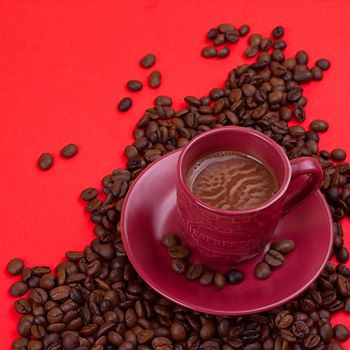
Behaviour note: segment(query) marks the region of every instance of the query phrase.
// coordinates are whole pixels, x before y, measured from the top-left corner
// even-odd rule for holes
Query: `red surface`
[[[212,87],[221,84],[230,68],[243,61],[241,55],[247,39],[234,46],[230,57],[221,61],[204,60],[198,54],[205,43],[204,34],[210,26],[226,21],[239,25],[248,22],[253,30],[268,34],[274,25],[282,24],[286,26],[287,54],[302,48],[310,52],[311,62],[324,55],[332,60],[332,67],[322,82],[310,84],[304,88],[309,101],[307,108],[308,118],[324,118],[330,121],[332,127],[320,142],[323,148],[344,147],[350,151],[350,119],[346,107],[349,100],[348,83],[350,79],[349,47],[350,34],[348,24],[350,16],[350,4],[347,0],[327,1],[310,1],[296,0],[291,2],[231,0],[223,1],[154,1],[84,1],[70,0],[55,2],[2,0],[0,4],[0,66],[1,176],[2,190],[0,215],[1,229],[0,261],[1,271],[0,284],[0,349],[9,350],[11,341],[16,337],[16,321],[18,317],[12,309],[14,299],[10,298],[7,287],[16,279],[5,274],[5,264],[14,255],[22,257],[28,265],[50,263],[52,267],[62,260],[66,249],[81,249],[93,238],[92,227],[77,196],[86,185],[99,186],[102,176],[125,162],[121,155],[126,144],[132,140],[131,131],[145,108],[151,105],[154,97],[159,93],[171,95],[177,107],[186,94],[203,95]],[[124,85],[128,79],[138,78],[144,81],[150,72],[137,67],[140,57],[151,50],[158,56],[157,68],[164,74],[162,88],[154,92],[147,88],[134,95],[134,107],[126,114],[117,113],[115,109],[118,99],[127,94]],[[40,172],[35,165],[40,152],[54,152],[56,163],[49,172]],[[80,148],[78,157],[65,161],[58,156],[60,148],[70,142],[76,142]],[[350,318],[344,315],[336,317],[335,322],[343,322],[350,326]],[[346,223],[347,245],[350,246],[350,225]]]
[[[191,263],[202,263],[214,270],[225,271],[229,268],[236,268],[242,271],[245,277],[241,284],[234,286],[226,286],[222,291],[216,288],[203,286],[197,281],[189,281],[184,276],[172,273],[170,269],[171,259],[161,243],[162,235],[170,232],[183,236],[176,204],[176,166],[180,155],[178,150],[157,161],[136,180],[126,199],[123,210],[121,223],[124,246],[134,267],[149,284],[160,293],[178,303],[201,312],[223,315],[239,315],[256,313],[277,307],[298,295],[310,285],[321,272],[327,261],[331,251],[333,238],[331,217],[326,203],[319,192],[286,216],[280,222],[273,235],[273,239],[294,239],[297,249],[288,255],[283,268],[276,270],[267,281],[258,281],[252,272],[258,262],[263,259],[264,251],[253,258],[240,264],[226,266],[218,265],[218,259],[204,260],[198,246],[191,249]],[[296,180],[296,187],[305,181],[301,178]],[[300,270],[299,261],[304,261],[304,268]],[[314,252],[311,256],[310,251]]]

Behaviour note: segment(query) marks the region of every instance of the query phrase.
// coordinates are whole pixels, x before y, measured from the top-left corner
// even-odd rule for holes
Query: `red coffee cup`
[[[201,134],[193,139],[182,151],[177,166],[177,201],[180,218],[186,244],[203,258],[211,263],[225,264],[236,263],[249,259],[261,252],[272,235],[282,217],[294,209],[303,202],[319,188],[323,179],[322,169],[317,161],[310,157],[289,160],[281,147],[271,139],[259,132],[249,128],[233,127],[223,127]],[[263,204],[253,209],[238,211],[225,210],[210,206],[197,197],[190,191],[186,180],[188,172],[193,164],[202,157],[208,154],[220,150],[233,150],[248,154],[260,160],[271,168],[275,174],[279,189],[276,194]],[[297,189],[293,184],[293,179],[306,174],[304,184]]]

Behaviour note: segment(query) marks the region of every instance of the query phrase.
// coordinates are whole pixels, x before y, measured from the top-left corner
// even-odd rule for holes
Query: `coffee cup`
[[[321,185],[323,178],[322,169],[317,161],[311,157],[305,157],[289,160],[282,147],[262,133],[252,129],[233,126],[215,129],[198,135],[181,151],[177,166],[177,203],[184,242],[200,256],[211,264],[222,264],[226,265],[240,262],[252,258],[261,252],[271,238],[280,220],[310,197]],[[215,206],[194,193],[191,182],[191,178],[194,164],[210,154],[221,152],[244,155],[258,162],[272,173],[277,189],[263,202],[253,207],[231,209],[226,202],[220,207]],[[238,191],[236,200],[242,205],[252,202],[249,196],[242,201]],[[303,177],[302,186],[293,186],[294,179]],[[267,174],[257,173],[265,182]],[[257,186],[264,183],[257,178]],[[244,184],[238,189],[242,192]],[[215,172],[215,165],[211,170]],[[202,184],[206,183],[203,179]]]

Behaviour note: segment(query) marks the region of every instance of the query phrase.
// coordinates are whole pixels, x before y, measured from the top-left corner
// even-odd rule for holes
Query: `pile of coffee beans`
[[[230,48],[226,44],[233,44],[238,42],[240,38],[246,36],[250,29],[248,25],[243,25],[237,28],[233,25],[226,23],[222,23],[216,27],[211,28],[208,32],[206,36],[207,39],[212,42],[214,46],[211,45],[203,48],[202,51],[202,56],[206,58],[214,58],[212,57],[223,58],[228,57],[230,53]],[[225,45],[218,49],[217,47],[221,46]]]
[[[168,255],[173,259],[171,263],[172,269],[175,273],[185,275],[188,280],[198,280],[202,285],[207,286],[213,285],[218,288],[223,289],[226,283],[231,284],[239,284],[244,280],[244,276],[241,271],[233,269],[224,273],[220,271],[214,271],[207,268],[203,264],[194,263],[190,264],[188,260],[191,254],[190,250],[185,246],[181,244],[181,240],[177,235],[171,234],[165,234],[162,239],[162,243],[168,250]]]
[[[344,246],[341,220],[349,214],[350,198],[350,164],[345,161],[334,162],[329,152],[318,148],[320,130],[308,129],[301,125],[288,126],[290,120],[304,121],[306,117],[304,108],[307,103],[301,85],[309,81],[322,79],[322,71],[328,69],[331,63],[325,59],[316,60],[316,72],[306,66],[305,55],[285,58],[282,49],[273,47],[272,52],[261,52],[254,63],[241,65],[230,71],[222,87],[213,88],[206,97],[185,97],[187,107],[176,111],[169,105],[158,104],[153,108],[147,109],[134,131],[135,141],[131,146],[126,169],[116,169],[102,179],[102,191],[90,188],[80,194],[95,226],[96,238],[82,252],[67,252],[65,260],[52,271],[48,267],[23,268],[18,286],[13,294],[20,295],[28,290],[29,295],[15,301],[15,308],[22,315],[17,328],[20,337],[14,341],[13,348],[17,350],[65,349],[88,350],[185,350],[230,350],[234,349],[261,350],[342,350],[340,342],[348,337],[348,329],[342,325],[331,326],[332,313],[342,310],[350,314],[350,269],[343,264],[349,260],[349,252]],[[334,253],[340,264],[336,266],[329,262],[317,280],[301,295],[292,301],[265,313],[238,317],[215,316],[193,311],[177,305],[162,297],[144,283],[133,268],[125,253],[121,238],[119,218],[124,198],[132,182],[148,164],[162,155],[186,144],[197,134],[225,125],[236,125],[253,128],[270,137],[282,147],[290,159],[311,155],[320,162],[324,172],[324,181],[321,189],[332,213],[334,222]],[[325,129],[324,122],[317,126]]]
[[[52,154],[50,153],[42,153],[39,158],[37,162],[38,166],[41,170],[48,170],[53,166],[54,162],[54,158]],[[67,158],[67,159],[72,158],[78,153],[78,149],[77,145],[73,144],[68,144],[62,148],[61,153],[62,157]]]
[[[276,241],[271,244],[267,252],[265,253],[263,261],[257,263],[255,270],[255,275],[258,279],[263,280],[268,279],[271,275],[273,268],[281,267],[284,263],[285,258],[283,257],[287,254],[291,253],[295,248],[295,241],[288,239]]]

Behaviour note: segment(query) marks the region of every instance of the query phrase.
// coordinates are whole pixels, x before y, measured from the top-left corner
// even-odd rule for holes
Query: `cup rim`
[[[235,126],[225,126],[202,133],[193,138],[183,149],[179,157],[177,165],[177,175],[178,183],[186,193],[195,203],[205,209],[218,214],[232,216],[232,215],[247,214],[252,214],[260,211],[272,205],[280,199],[284,195],[288,188],[291,178],[291,166],[288,157],[280,146],[274,141],[262,133],[254,129]],[[197,144],[201,142],[206,138],[214,134],[230,133],[232,132],[237,132],[255,136],[268,143],[272,147],[273,147],[283,162],[284,172],[282,183],[278,190],[269,200],[254,208],[243,210],[226,210],[209,205],[193,194],[188,187],[183,170],[183,162],[185,157],[194,144]]]

